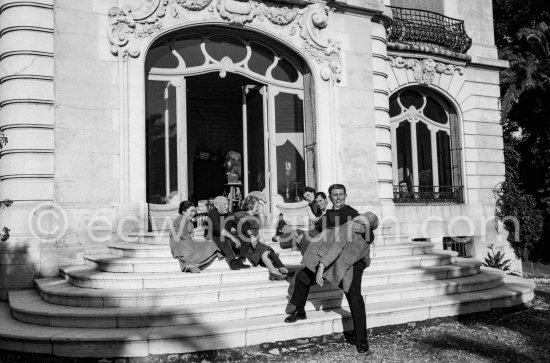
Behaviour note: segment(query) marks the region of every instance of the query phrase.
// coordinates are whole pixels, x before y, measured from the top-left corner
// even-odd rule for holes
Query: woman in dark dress
[[[193,226],[192,220],[196,213],[196,207],[191,201],[182,201],[179,206],[179,216],[176,217],[173,223],[173,227],[170,231],[170,245],[172,256],[178,260],[182,271],[194,273],[199,273],[211,264],[215,258],[222,258],[221,253],[216,244],[210,240],[197,241],[192,238]]]
[[[269,271],[269,280],[283,280],[294,275],[294,271],[290,271],[286,268],[277,255],[269,246],[265,245],[263,239],[260,234],[260,222],[258,215],[260,203],[257,197],[248,195],[243,202],[243,210],[235,213],[238,236],[242,240],[241,245],[240,256],[246,257],[253,266],[262,265],[266,267]]]

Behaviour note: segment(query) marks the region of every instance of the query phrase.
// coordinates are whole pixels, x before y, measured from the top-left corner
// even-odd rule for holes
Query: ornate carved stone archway
[[[324,30],[327,26],[331,11],[327,6],[305,0],[282,2],[249,0],[245,1],[229,0],[142,0],[142,6],[137,9],[112,7],[109,13],[108,38],[111,44],[111,53],[118,57],[119,115],[120,150],[118,163],[121,177],[120,194],[121,203],[145,201],[145,109],[144,105],[145,95],[143,77],[145,56],[150,46],[160,37],[173,31],[182,31],[198,26],[216,26],[233,27],[258,33],[289,48],[304,59],[312,73],[315,86],[315,118],[318,136],[316,142],[325,145],[317,156],[319,164],[334,165],[337,152],[332,141],[335,124],[333,117],[335,83],[340,81],[342,73],[341,47],[338,41],[324,37]],[[318,171],[317,178],[325,183],[336,178],[335,169],[329,166]]]
[[[112,7],[109,13],[110,24],[108,34],[112,53],[121,57],[125,60],[129,57],[138,57],[158,34],[185,24],[216,23],[216,22],[238,26],[259,28],[293,45],[319,65],[320,76],[324,80],[340,81],[342,72],[342,62],[340,52],[341,46],[339,41],[323,37],[322,31],[328,24],[330,9],[325,5],[312,3],[307,0],[299,0],[291,3],[278,1],[236,0],[144,0],[141,8],[136,9]]]

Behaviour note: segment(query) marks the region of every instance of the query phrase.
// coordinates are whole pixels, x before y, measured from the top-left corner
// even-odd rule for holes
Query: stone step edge
[[[174,326],[158,328],[106,329],[44,327],[18,322],[11,317],[7,303],[0,303],[0,349],[47,354],[69,357],[137,357],[157,354],[182,353],[197,351],[247,346],[270,342],[337,333],[351,328],[349,314],[344,308],[329,312],[319,311],[309,313],[308,318],[291,325],[283,322],[285,315],[279,315],[266,318],[249,319],[241,325],[230,322],[201,324],[190,327]],[[369,327],[386,326],[447,316],[464,314],[517,305],[530,301],[533,297],[534,283],[520,278],[507,276],[505,285],[479,293],[466,293],[450,298],[424,299],[400,302],[402,306],[384,304],[384,310],[377,310],[372,306],[367,305],[367,322]]]
[[[89,306],[92,301],[95,307],[101,307],[95,302],[101,300],[103,307],[107,300],[118,300],[121,305],[125,300],[134,301],[139,297],[143,300],[148,297],[162,297],[166,299],[178,297],[182,299],[205,294],[215,294],[218,298],[224,294],[234,294],[238,293],[244,297],[248,296],[246,292],[257,291],[261,289],[272,288],[290,287],[287,282],[266,282],[262,285],[258,284],[243,287],[241,283],[223,284],[218,287],[207,286],[203,287],[192,287],[185,291],[172,288],[121,290],[117,289],[99,289],[75,287],[65,280],[60,278],[35,279],[36,287],[42,297],[48,301],[54,299],[58,305],[72,305],[59,303],[58,297],[65,299],[81,299],[90,302],[80,302],[81,306]],[[432,279],[424,279],[422,273],[426,271],[395,270],[395,273],[403,272],[403,275],[392,275],[397,280],[403,276],[407,276],[413,274],[417,275],[413,281],[435,281],[475,275],[480,272],[480,263],[458,263],[446,269],[430,272],[435,277],[435,273],[446,274]],[[377,286],[389,286],[390,280],[390,275],[381,277],[386,282],[372,284],[373,278],[363,274],[363,286],[370,288]],[[242,301],[242,299],[232,299],[230,300]],[[312,291],[316,290],[315,286]]]
[[[416,246],[411,246],[410,244],[402,245],[394,245],[398,248],[391,248],[387,246],[381,246],[372,249],[372,257],[375,258],[378,251],[384,252],[387,250],[397,251],[404,250],[406,251],[411,250],[409,254],[386,256],[383,257],[411,256],[425,254],[445,252],[450,252],[445,250],[436,249],[432,243],[423,243],[422,245]],[[136,263],[151,263],[150,260],[159,263],[163,263],[174,259],[170,256],[164,257],[130,257],[109,253],[100,253],[98,254],[84,254],[83,258],[89,260],[96,261],[110,258],[115,259],[117,263],[133,263],[132,260]],[[301,255],[300,251],[293,251],[289,249],[283,249],[279,251],[275,251],[281,256],[299,256]],[[424,253],[414,253],[415,248],[416,250],[420,250]]]
[[[155,245],[169,245],[169,234],[153,235],[155,234],[144,235],[132,234],[130,233],[126,238],[112,243],[128,243],[136,245],[144,244]],[[375,243],[378,242],[382,246],[388,246],[406,243],[421,243],[425,241],[412,241],[410,236],[404,235],[400,236],[394,235],[385,236],[385,235],[375,235]],[[273,244],[272,239],[274,232],[264,232],[262,235],[267,243]]]
[[[413,274],[420,274],[444,272],[452,272],[463,269],[476,268],[478,270],[481,265],[480,261],[463,259],[451,264],[438,266],[419,267],[402,269],[371,271],[367,268],[363,275],[363,280],[393,276],[405,276]],[[225,283],[221,282],[217,284],[194,286],[191,288],[198,289],[231,289],[235,287],[243,287],[243,280],[235,283]],[[265,280],[251,280],[247,286],[251,288],[258,288],[262,285],[269,285],[287,283],[286,281],[277,282]],[[247,270],[241,270],[235,271],[227,270],[233,275],[238,275],[233,272],[237,272],[244,271],[239,274],[246,278]],[[136,291],[157,290],[169,290],[172,288],[160,288],[156,289],[132,289]],[[267,270],[262,269],[257,273],[267,276]],[[90,289],[97,290],[109,291],[111,289]],[[295,269],[299,269],[303,266],[295,266]],[[35,279],[35,281],[46,280],[47,279]],[[78,289],[86,289],[74,286]],[[456,277],[451,275],[448,278]]]
[[[141,243],[123,242],[106,242],[105,245],[110,248],[118,249],[143,250],[151,249],[152,250],[164,250],[169,249],[168,245],[152,244]],[[371,249],[404,249],[413,247],[427,247],[436,245],[432,242],[426,242],[414,242],[398,243],[391,245],[377,245],[375,241],[371,246]],[[266,241],[265,245],[278,245],[278,242],[268,242]]]
[[[153,231],[145,231],[127,232],[127,235],[133,237],[140,237],[153,238],[156,236],[169,237],[169,230],[155,230]],[[397,238],[401,239],[406,238],[412,238],[407,234],[382,234],[381,230],[380,228],[374,232],[376,237],[385,238]],[[274,233],[276,229],[275,227],[263,227],[260,229],[260,233]]]
[[[62,319],[77,320],[92,319],[89,327],[120,327],[119,320],[142,318],[146,319],[193,315],[197,316],[235,314],[235,319],[222,319],[225,320],[246,319],[258,314],[253,310],[269,306],[276,311],[283,311],[288,302],[288,296],[272,297],[249,299],[244,306],[241,301],[226,301],[213,304],[199,304],[180,306],[148,307],[100,308],[76,307],[55,305],[42,300],[37,291],[33,290],[24,290],[9,292],[9,301],[12,313],[18,320],[29,322],[36,316],[40,320],[37,325],[52,325],[51,319]],[[486,269],[477,275],[440,281],[428,281],[394,285],[388,288],[363,287],[362,295],[367,303],[373,299],[381,303],[382,296],[390,296],[388,302],[407,296],[410,292],[433,290],[428,296],[448,295],[485,290],[484,286],[497,287],[504,283],[504,273]],[[347,301],[339,289],[311,292],[306,307],[306,311],[323,310],[331,310],[321,308],[332,306],[327,304],[331,301],[339,301],[343,307],[347,306]],[[108,319],[108,323],[98,321],[95,319]]]
[[[181,279],[183,273],[178,271],[168,272],[107,272],[97,270],[90,266],[85,265],[74,265],[60,266],[59,270],[61,274],[71,275],[75,275],[74,271],[85,270],[91,273],[93,269],[98,272],[94,276],[100,275],[104,279],[118,279],[123,280],[140,278],[163,279],[170,278]],[[374,258],[371,261],[371,265],[376,264],[381,264],[391,262],[412,261],[410,260],[430,261],[440,259],[456,259],[456,252],[452,251],[441,251],[436,253],[422,254],[406,256],[394,256]],[[233,275],[242,274],[249,274],[264,273],[268,270],[261,268],[255,268],[239,270],[231,270],[225,267],[223,268],[210,270],[206,269],[199,274],[202,276],[215,276],[221,273],[225,273]],[[189,276],[189,278],[199,276],[196,274],[184,274],[183,276]],[[289,269],[296,269],[299,265],[288,265]],[[84,278],[88,276],[79,275],[78,278]]]
[[[141,268],[150,268],[156,265],[164,265],[169,264],[177,267],[179,271],[179,265],[177,261],[170,256],[164,257],[130,257],[108,253],[102,253],[100,254],[86,254],[83,256],[85,265],[101,271],[115,273],[123,273],[140,272],[133,270]],[[401,254],[377,256],[377,254],[384,254],[385,250],[376,250],[371,253],[371,258],[375,260],[377,259],[395,257],[405,257],[429,254],[449,253],[449,251],[435,249],[433,246],[418,246],[420,247],[404,248],[401,250],[410,252],[406,254]],[[281,250],[283,251],[275,251],[283,260],[293,258],[301,258],[300,251]],[[209,267],[207,271],[225,271],[229,270],[228,265],[224,264],[221,266],[215,264]],[[110,271],[117,268],[124,271]],[[158,272],[169,272],[167,270]]]

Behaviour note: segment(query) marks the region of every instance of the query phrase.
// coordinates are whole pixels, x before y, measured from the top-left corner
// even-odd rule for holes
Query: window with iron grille
[[[463,203],[463,194],[461,164],[461,152],[459,119],[453,106],[444,98],[435,92],[425,87],[409,87],[398,91],[390,97],[390,119],[392,138],[392,148],[394,188],[394,202],[398,204],[439,204]]]

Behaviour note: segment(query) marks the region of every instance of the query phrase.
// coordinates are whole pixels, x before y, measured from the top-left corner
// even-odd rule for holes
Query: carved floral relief
[[[431,58],[420,59],[412,58],[405,58],[400,56],[394,57],[389,55],[389,60],[392,66],[396,68],[403,68],[412,70],[416,81],[423,84],[431,85],[436,74],[443,74],[452,75],[455,71],[462,75],[464,74],[464,67],[457,65],[438,62]]]
[[[321,31],[327,27],[330,9],[326,6],[321,4],[308,4],[306,0],[297,4],[285,2],[250,0],[144,0],[143,7],[135,11],[125,8],[112,7],[109,13],[110,24],[108,33],[112,54],[121,56],[123,60],[140,55],[141,40],[155,35],[165,29],[190,21],[212,20],[223,21],[244,26],[251,24],[262,27],[280,36],[286,37],[292,42],[299,46],[318,63],[322,65],[321,75],[324,80],[340,81],[342,72],[342,64],[340,51],[341,47],[337,40],[324,38]]]

